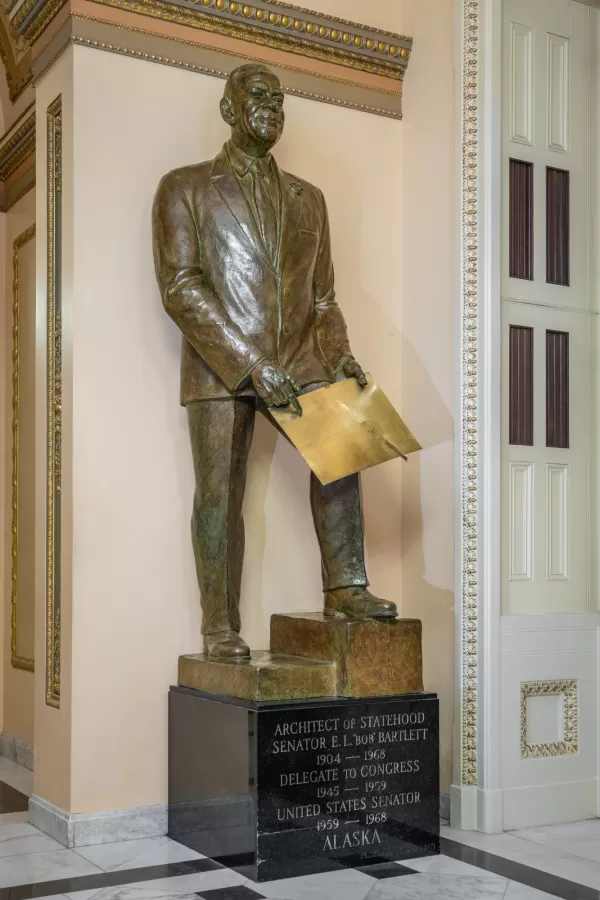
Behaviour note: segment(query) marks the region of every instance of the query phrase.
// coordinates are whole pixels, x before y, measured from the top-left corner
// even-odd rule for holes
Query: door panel
[[[596,411],[592,407],[592,350],[597,322],[591,288],[590,198],[592,191],[589,170],[590,8],[568,0],[503,0],[503,189],[502,310],[503,331],[502,488],[503,546],[502,606],[504,614],[586,612],[590,607],[591,444],[596,425]]]

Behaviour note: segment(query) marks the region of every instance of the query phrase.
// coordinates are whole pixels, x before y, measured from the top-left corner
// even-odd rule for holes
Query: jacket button
[[[286,324],[287,325],[284,325],[282,330],[284,335],[288,336],[291,334],[291,330],[290,326]]]
[[[291,292],[289,288],[286,288],[284,291],[284,295],[285,297],[289,297]]]

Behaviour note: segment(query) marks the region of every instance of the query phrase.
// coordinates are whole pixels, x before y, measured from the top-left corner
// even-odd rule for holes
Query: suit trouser
[[[196,401],[187,406],[196,483],[192,520],[192,540],[202,604],[204,635],[228,629],[240,632],[239,608],[244,548],[244,528],[242,510],[248,461],[257,407],[275,425],[262,404],[251,397]],[[321,551],[323,584],[324,590],[367,585],[364,557],[363,521],[361,505],[359,475],[352,475],[325,486],[311,472],[310,495],[314,524]]]

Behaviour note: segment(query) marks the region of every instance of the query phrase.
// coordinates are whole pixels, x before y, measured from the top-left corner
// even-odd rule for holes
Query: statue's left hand
[[[348,358],[342,362],[342,363],[336,371],[337,376],[341,375],[345,378],[355,378],[359,383],[363,387],[367,385],[367,378],[361,366],[355,359]]]

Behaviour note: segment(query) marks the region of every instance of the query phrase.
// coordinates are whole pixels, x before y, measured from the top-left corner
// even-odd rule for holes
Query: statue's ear
[[[220,102],[220,109],[222,117],[227,124],[231,126],[235,125],[235,117],[233,108],[233,104],[229,98],[223,97]]]

